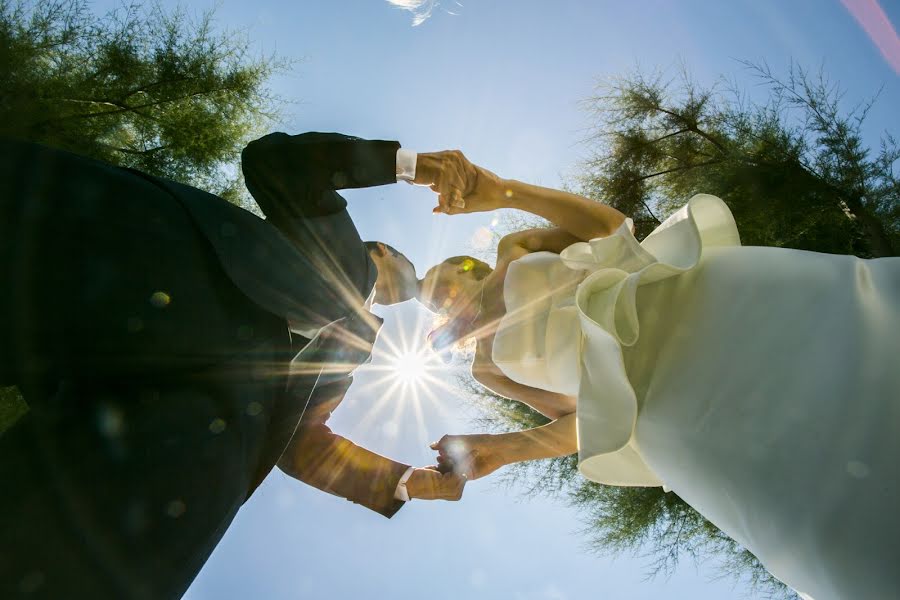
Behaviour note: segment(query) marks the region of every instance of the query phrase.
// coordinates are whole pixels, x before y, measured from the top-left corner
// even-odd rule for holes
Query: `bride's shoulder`
[[[547,252],[558,254],[571,245],[582,240],[560,227],[546,227],[523,230],[508,235],[501,239],[498,249],[498,256],[501,251],[517,254],[520,258],[523,254],[542,252]]]
[[[534,237],[534,230],[522,230],[505,235],[499,240],[497,251],[498,255],[498,259],[504,259],[513,260],[533,251],[529,247],[530,238]]]

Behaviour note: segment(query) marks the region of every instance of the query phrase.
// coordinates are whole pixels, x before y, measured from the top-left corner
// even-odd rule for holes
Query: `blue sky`
[[[447,2],[420,26],[412,27],[412,15],[381,0],[218,0],[218,24],[230,28],[246,28],[257,51],[302,59],[292,72],[273,79],[274,92],[295,101],[277,128],[290,132],[339,131],[365,137],[395,139],[416,151],[461,148],[470,158],[502,175],[548,186],[560,185],[586,151],[580,143],[590,123],[580,104],[602,79],[642,66],[650,69],[684,62],[702,84],[724,75],[753,87],[736,58],[766,61],[780,71],[792,59],[813,69],[823,64],[828,74],[849,90],[848,101],[863,99],[884,86],[865,133],[874,137],[885,127],[897,132],[900,78],[872,40],[839,0],[609,1],[466,0],[461,7]],[[270,599],[319,598],[346,599],[493,598],[562,600],[588,598],[746,598],[746,591],[728,581],[709,581],[717,573],[712,565],[682,565],[672,577],[645,581],[646,561],[633,557],[598,557],[587,552],[578,514],[550,498],[524,500],[520,490],[500,488],[489,479],[470,484],[461,503],[413,502],[391,520],[293,481],[275,471],[245,506],[186,596],[191,600],[259,597]],[[470,431],[474,414],[465,399],[445,391],[421,403],[420,414],[408,395],[385,396],[387,387],[372,370],[363,370],[332,422],[335,430],[374,450],[413,464],[430,464],[433,457],[426,444],[444,434]],[[473,234],[490,224],[492,215],[432,216],[432,196],[425,189],[399,185],[348,193],[351,213],[365,239],[383,239],[407,253],[422,273],[442,257],[470,252]],[[429,318],[420,308],[410,304],[381,312],[387,320],[382,337],[398,339]],[[881,4],[894,25],[900,23],[900,5],[894,0]],[[191,11],[213,6],[204,1],[189,3]]]

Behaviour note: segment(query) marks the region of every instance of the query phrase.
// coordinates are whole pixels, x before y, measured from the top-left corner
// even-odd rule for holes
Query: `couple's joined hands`
[[[468,435],[446,435],[430,446],[438,452],[437,465],[415,469],[406,484],[410,498],[453,501],[461,499],[466,481],[477,479],[490,474],[507,463],[493,435],[489,434],[472,434]]]
[[[429,153],[418,153],[414,184],[427,185],[438,195],[438,205],[433,209],[433,213],[458,214],[489,211],[502,207],[503,192],[501,179],[493,173],[472,163],[458,149]]]
[[[508,463],[504,456],[502,447],[497,436],[492,434],[469,434],[465,435],[444,435],[441,439],[430,446],[439,453],[437,459],[439,469],[465,476],[467,480],[474,480],[488,475]]]
[[[416,468],[406,483],[406,487],[410,497],[414,499],[437,500],[444,500],[455,501],[461,499],[467,478],[466,475],[449,470],[443,469],[438,465]]]

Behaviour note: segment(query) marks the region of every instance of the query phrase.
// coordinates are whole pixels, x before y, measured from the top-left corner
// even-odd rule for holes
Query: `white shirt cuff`
[[[406,502],[411,500],[406,487],[406,483],[416,468],[411,466],[405,472],[398,482],[394,497],[396,500],[400,500]]]
[[[413,151],[403,148],[398,148],[396,156],[396,180],[411,183],[415,180],[416,173],[417,153]]]

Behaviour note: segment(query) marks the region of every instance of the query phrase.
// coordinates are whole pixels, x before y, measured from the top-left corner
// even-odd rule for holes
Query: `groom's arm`
[[[272,133],[250,143],[242,153],[242,167],[247,187],[271,224],[285,236],[319,275],[306,282],[307,293],[303,300],[312,316],[296,325],[304,330],[316,328],[338,316],[351,314],[365,301],[374,279],[375,268],[352,220],[346,210],[346,202],[336,190],[387,184],[409,176],[408,171],[415,172],[415,152],[399,149],[399,143],[393,141],[365,140],[334,133],[306,133],[298,135]]]
[[[394,461],[358,446],[331,431],[324,423],[300,427],[278,463],[279,468],[287,474],[316,488],[325,491],[366,507],[388,518],[392,517],[405,503],[395,498],[396,487],[409,466]]]
[[[408,466],[365,449],[334,433],[326,424],[331,412],[340,402],[353,377],[347,377],[316,389],[300,424],[291,441],[277,464],[283,472],[312,486],[362,505],[389,518],[397,512],[409,498],[456,500],[461,498],[466,480],[460,474],[439,471],[436,466],[412,469]],[[407,479],[404,490],[400,490],[399,482]]]
[[[395,498],[398,483],[409,467],[356,445],[342,436],[335,434],[326,424],[332,410],[339,404],[351,382],[352,376],[315,389],[314,397],[290,443],[278,462],[279,468],[287,474],[316,488],[339,496],[366,507],[390,518],[403,506],[404,502]]]
[[[311,218],[333,214],[346,208],[346,202],[335,190],[383,185],[397,181],[397,156],[400,145],[397,141],[367,140],[335,133],[319,133],[311,132],[298,135],[273,133],[249,143],[242,153],[242,165],[246,186],[269,220],[279,228],[299,218]]]

